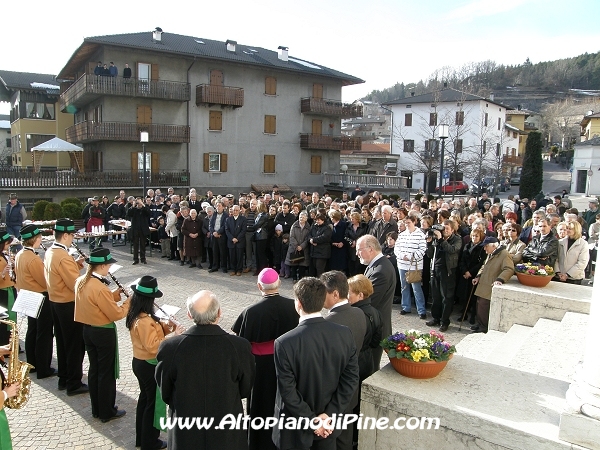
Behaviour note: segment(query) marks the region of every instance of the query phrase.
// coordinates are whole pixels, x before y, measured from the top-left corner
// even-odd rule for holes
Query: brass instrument
[[[16,396],[7,399],[4,404],[7,408],[16,409],[23,408],[29,399],[31,381],[29,377],[29,371],[35,367],[27,362],[20,361],[18,357],[19,353],[19,338],[16,323],[10,320],[0,320],[0,322],[12,327],[12,335],[10,345],[11,354],[7,374],[7,385],[20,384],[20,388]]]

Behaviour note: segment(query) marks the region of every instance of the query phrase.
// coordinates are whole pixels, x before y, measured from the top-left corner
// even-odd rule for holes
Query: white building
[[[581,193],[587,196],[600,195],[600,137],[593,138],[579,143],[574,146],[574,152],[573,167],[571,183],[571,193]]]
[[[448,170],[448,179],[464,180],[468,182],[480,177],[496,175],[506,170],[507,158],[515,145],[512,133],[508,133],[505,127],[506,113],[510,108],[495,101],[449,88],[445,88],[431,93],[404,98],[386,103],[393,111],[393,133],[391,154],[399,155],[399,175],[412,177],[412,189],[425,188],[427,178],[430,193],[438,186],[441,147],[438,135],[440,124],[449,125],[449,135],[444,144],[444,171]]]

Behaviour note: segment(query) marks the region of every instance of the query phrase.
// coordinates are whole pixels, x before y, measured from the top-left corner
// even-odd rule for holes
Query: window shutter
[[[406,113],[405,116],[405,126],[412,126],[412,113]]]
[[[437,124],[437,113],[430,113],[430,117],[429,124],[431,126],[436,126]]]
[[[143,105],[141,105],[137,107],[137,123],[140,124],[151,124],[152,122],[152,108],[149,106]]]
[[[132,174],[134,177],[137,176],[138,168],[138,152],[131,152],[131,168]]]
[[[462,153],[463,149],[463,140],[461,139],[457,139],[455,143],[455,153]]]
[[[314,83],[313,86],[313,97],[317,99],[322,99],[323,97],[323,85],[318,83]]]
[[[266,77],[265,80],[265,94],[270,95],[276,95],[276,87],[277,81],[275,77]]]
[[[321,156],[311,156],[311,173],[321,173]]]
[[[210,111],[209,114],[209,130],[222,130],[222,112],[220,111]]]
[[[276,116],[272,115],[265,115],[264,122],[264,132],[268,134],[275,134],[276,132]]]
[[[158,173],[159,170],[159,166],[160,154],[156,152],[152,152],[151,155],[151,172],[154,173]]]
[[[455,121],[456,125],[463,125],[464,123],[464,111],[457,111],[456,113],[456,117]]]
[[[501,118],[498,118],[498,130],[501,130]]]
[[[275,155],[264,155],[264,170],[263,168],[264,173],[275,173]]]
[[[487,128],[488,124],[488,113],[485,113],[484,120],[484,126],[486,126]]]
[[[223,154],[220,155],[220,164],[221,172],[227,172],[227,156],[229,155],[221,153]]]
[[[204,153],[203,156],[203,171],[205,172],[209,172],[209,153]]]
[[[159,79],[159,65],[157,64],[151,64],[151,80],[154,81],[158,81]]]

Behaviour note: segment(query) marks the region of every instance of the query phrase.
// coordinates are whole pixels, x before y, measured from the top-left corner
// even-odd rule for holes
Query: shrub
[[[40,200],[35,203],[32,212],[32,220],[36,221],[43,220],[44,220],[44,214],[46,206],[51,202],[44,200]]]
[[[62,211],[63,217],[68,218],[72,220],[77,220],[82,218],[82,209],[81,205],[79,205],[72,203],[67,203],[63,205],[62,206]]]
[[[64,199],[60,204],[62,208],[63,207],[64,208],[66,204],[74,204],[79,206],[80,210],[83,208],[82,202],[77,198],[71,197],[72,198],[68,198]]]
[[[543,178],[543,166],[542,153],[543,145],[540,132],[530,132],[527,138],[526,147],[521,176],[521,182],[519,188],[519,194],[520,198],[527,198],[531,199],[536,197],[542,188]]]
[[[45,208],[43,218],[43,220],[54,220],[58,219],[62,217],[62,209],[59,203],[48,203]]]

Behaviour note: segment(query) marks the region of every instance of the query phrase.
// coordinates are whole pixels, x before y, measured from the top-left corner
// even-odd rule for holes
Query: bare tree
[[[486,175],[491,172],[494,166],[492,156],[496,149],[494,145],[497,140],[494,130],[494,124],[486,120],[486,116],[485,112],[481,111],[480,117],[473,125],[470,131],[474,137],[475,144],[466,150],[466,155],[464,160],[465,164],[465,170],[467,175],[480,183],[482,179]]]

